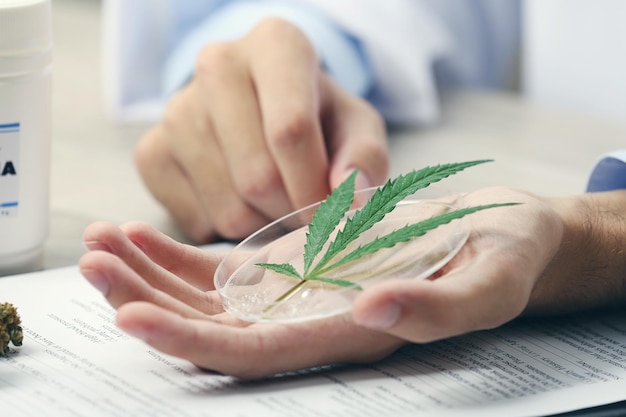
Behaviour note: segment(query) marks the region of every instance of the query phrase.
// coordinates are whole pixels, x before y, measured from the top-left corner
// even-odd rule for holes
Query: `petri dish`
[[[303,254],[308,226],[319,205],[318,203],[292,213],[277,220],[246,238],[224,257],[214,274],[214,282],[225,310],[237,318],[251,322],[298,322],[328,317],[349,312],[355,297],[362,291],[383,280],[392,279],[422,279],[427,278],[451,260],[466,242],[470,229],[466,218],[454,220],[409,241],[374,253],[330,271],[325,277],[352,282],[354,286],[341,286],[331,283],[293,278],[258,266],[259,263],[290,263],[301,273],[304,263]],[[420,199],[418,194],[398,203],[396,208],[346,248],[345,253],[380,236],[407,225],[463,207],[462,197],[457,195],[434,199]],[[375,188],[355,192],[355,201],[365,203]],[[346,216],[337,229],[359,208],[358,204]]]

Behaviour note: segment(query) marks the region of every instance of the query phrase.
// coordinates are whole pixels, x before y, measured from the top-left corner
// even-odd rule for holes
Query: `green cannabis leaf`
[[[398,203],[419,190],[470,167],[492,161],[487,159],[466,162],[445,164],[428,167],[399,176],[377,189],[365,205],[346,220],[342,229],[337,232],[333,240],[329,242],[330,237],[350,209],[354,199],[356,171],[337,187],[325,201],[321,203],[308,226],[304,248],[304,267],[301,275],[292,264],[257,263],[256,265],[301,281],[275,301],[282,302],[308,281],[313,280],[329,283],[343,287],[361,288],[358,284],[346,280],[324,277],[328,272],[385,248],[390,248],[398,244],[407,242],[451,221],[482,210],[504,206],[513,205],[518,203],[491,204],[464,208],[438,215],[414,224],[408,225],[376,238],[371,242],[361,245],[340,257],[344,250],[360,236],[379,222],[396,207]],[[327,244],[326,252],[320,257],[321,252]]]
[[[304,274],[305,278],[309,275],[315,277],[328,262],[364,232],[368,230],[395,208],[398,203],[419,190],[467,168],[490,161],[492,160],[480,160],[467,162],[439,165],[432,167],[427,167],[420,170],[411,172],[388,181],[383,187],[378,189],[362,209],[358,210],[352,218],[348,219],[343,229],[337,235],[336,239],[332,241],[326,253],[310,274]],[[342,213],[343,218],[347,210]],[[352,187],[352,193],[354,193],[354,187]]]
[[[356,169],[344,182],[337,187],[325,201],[321,203],[312,220],[309,226],[304,251],[304,276],[309,275],[309,270],[313,261],[322,249],[331,234],[336,228],[352,204],[354,196],[355,180],[357,172]]]
[[[427,219],[415,224],[409,225],[389,233],[381,237],[377,237],[370,243],[360,246],[340,259],[336,262],[326,267],[316,271],[319,274],[324,274],[345,264],[351,262],[385,248],[391,248],[397,244],[407,242],[416,237],[423,236],[427,232],[452,221],[452,220],[459,219],[469,214],[486,209],[517,204],[515,203],[505,203],[503,204],[497,204],[483,205],[465,208],[460,209]]]

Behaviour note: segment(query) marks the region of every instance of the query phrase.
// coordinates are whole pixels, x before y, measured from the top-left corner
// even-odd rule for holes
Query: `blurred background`
[[[626,2],[618,0],[525,0],[522,82],[524,97],[537,104],[564,108],[626,124],[626,83],[624,79],[626,72],[626,26],[623,22],[626,17]]]
[[[80,255],[84,252],[81,238],[83,229],[96,219],[119,223],[133,219],[143,219],[154,223],[160,228],[173,236],[184,239],[175,226],[171,224],[165,212],[156,204],[143,185],[133,166],[132,154],[135,143],[147,128],[148,124],[119,126],[112,121],[105,111],[103,92],[103,77],[101,4],[100,0],[52,0],[54,41],[53,110],[53,132],[51,182],[51,215],[50,236],[45,247],[45,264],[47,268],[76,264]]]

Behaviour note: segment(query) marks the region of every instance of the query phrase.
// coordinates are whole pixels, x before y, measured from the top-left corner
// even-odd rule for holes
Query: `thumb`
[[[366,290],[355,299],[352,312],[352,317],[355,324],[392,335],[416,343],[424,343],[458,335],[483,328],[495,327],[501,321],[492,316],[500,316],[502,308],[491,305],[485,297],[479,295],[479,289],[467,284],[461,286],[456,279],[440,279],[431,280],[390,280],[374,286]],[[491,323],[494,319],[497,323]]]
[[[353,321],[358,325],[390,334],[412,342],[421,343],[433,341],[447,336],[450,329],[450,313],[441,309],[442,300],[438,299],[437,290],[433,285],[433,281],[425,280],[416,281],[392,280],[377,285],[366,290],[356,298],[353,305],[352,314]]]

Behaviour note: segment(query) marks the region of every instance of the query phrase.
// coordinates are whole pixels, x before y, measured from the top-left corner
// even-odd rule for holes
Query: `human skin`
[[[620,191],[555,198],[540,197],[527,192],[498,187],[484,189],[465,195],[465,201],[470,205],[504,202],[520,202],[517,206],[495,208],[472,214],[470,237],[456,257],[440,271],[426,280],[390,280],[367,289],[357,297],[351,313],[324,319],[292,324],[251,323],[236,319],[224,311],[213,286],[213,273],[223,256],[176,242],[144,223],[129,223],[119,227],[109,223],[94,223],[85,230],[84,240],[89,252],[80,259],[80,270],[89,282],[102,292],[117,311],[116,323],[123,330],[163,352],[189,360],[200,367],[243,378],[258,378],[282,372],[335,363],[363,363],[382,359],[407,342],[425,343],[478,330],[495,328],[521,315],[544,315],[622,304],[626,296],[626,258],[622,249],[626,241],[626,191]]]
[[[284,20],[272,18],[261,22],[243,38],[230,42],[208,44],[199,55],[193,77],[168,103],[163,119],[141,138],[135,150],[136,165],[148,189],[169,212],[182,230],[195,242],[209,242],[221,238],[237,240],[243,238],[267,223],[292,211],[323,199],[355,169],[359,169],[357,189],[381,184],[387,178],[389,165],[385,127],[382,118],[366,101],[350,95],[334,84],[321,68],[316,52],[307,38],[299,29]]]

